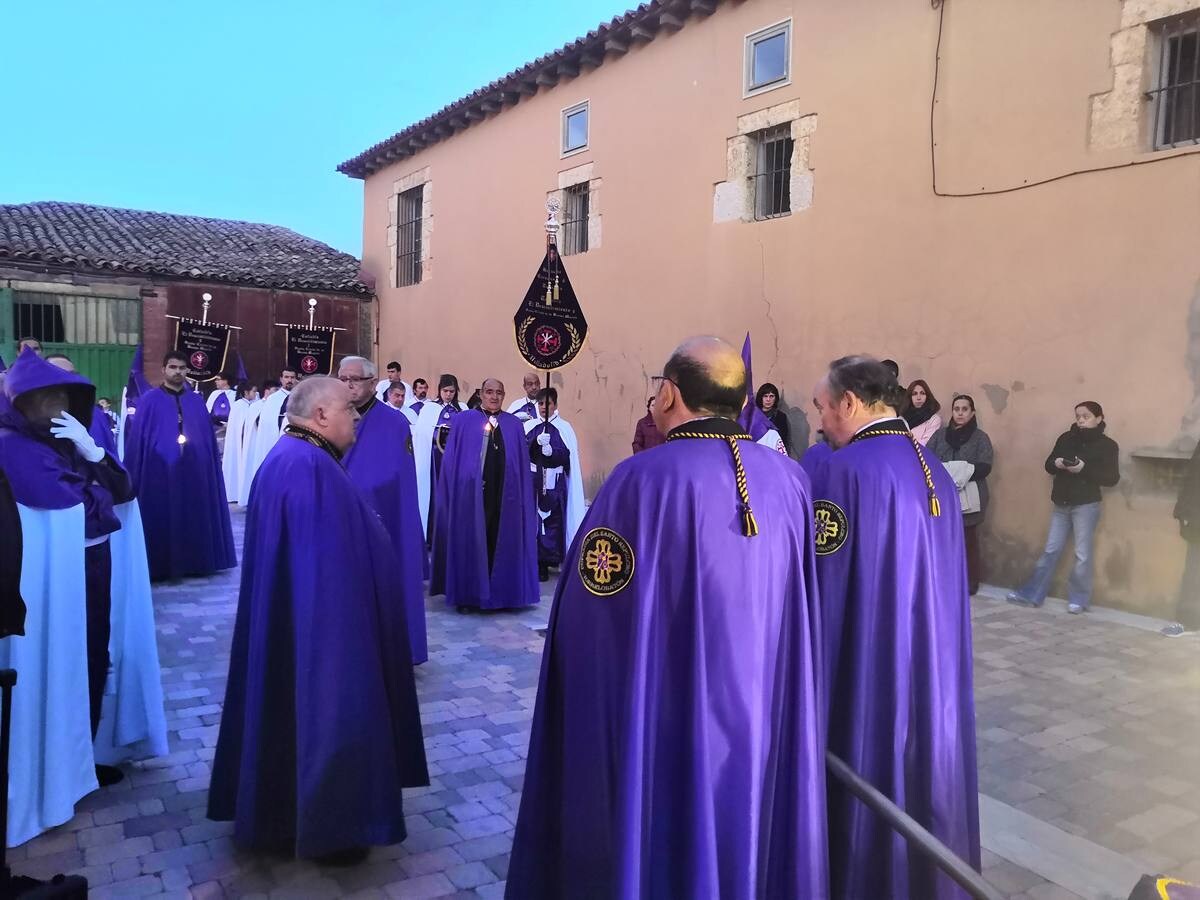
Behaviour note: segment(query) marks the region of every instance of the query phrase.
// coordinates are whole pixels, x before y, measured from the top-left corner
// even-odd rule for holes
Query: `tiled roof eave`
[[[406,158],[518,103],[525,97],[535,95],[541,87],[550,87],[603,64],[610,55],[621,56],[634,46],[653,40],[662,33],[678,31],[694,16],[708,17],[722,0],[651,0],[590,32],[585,36],[516,70],[401,131],[339,165],[336,170],[351,177],[363,179],[395,161]]]

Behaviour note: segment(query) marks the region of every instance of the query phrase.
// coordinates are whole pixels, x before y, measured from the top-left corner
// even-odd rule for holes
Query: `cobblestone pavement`
[[[154,591],[172,754],[130,768],[125,782],[85,797],[72,821],[9,853],[15,871],[44,878],[61,871],[85,874],[96,897],[168,896],[205,898],[250,896],[423,898],[444,896],[488,898],[501,897],[523,773],[542,642],[534,628],[546,621],[548,607],[511,613],[463,615],[447,611],[440,600],[427,602],[431,660],[416,671],[432,785],[405,793],[409,838],[402,844],[374,850],[366,863],[350,869],[322,869],[311,863],[239,854],[230,842],[231,825],[204,819],[206,795],[222,702],[236,602],[237,572],[158,587]],[[976,599],[976,673],[981,793],[1130,859],[1145,870],[1200,877],[1200,640],[1169,640],[1140,629],[1048,611],[1015,608],[994,600]],[[996,853],[984,850],[985,876],[1010,898],[1049,900],[1079,896]],[[244,516],[234,513],[239,543]]]

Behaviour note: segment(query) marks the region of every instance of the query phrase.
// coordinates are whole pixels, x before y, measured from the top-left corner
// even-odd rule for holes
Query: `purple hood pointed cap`
[[[68,411],[85,426],[89,426],[95,402],[95,387],[87,378],[76,373],[66,371],[46,361],[30,348],[26,348],[5,374],[3,382],[4,397],[11,405],[23,395],[42,388],[62,387],[67,389],[69,406]]]

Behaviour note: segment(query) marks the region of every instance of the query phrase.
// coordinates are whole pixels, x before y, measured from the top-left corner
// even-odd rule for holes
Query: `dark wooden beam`
[[[580,66],[594,69],[600,66],[603,61],[603,55],[589,50],[581,53],[579,57]]]
[[[480,103],[480,107],[485,113],[490,114],[497,112],[502,108],[500,102],[495,98],[485,98]]]
[[[630,26],[630,35],[636,41],[651,41],[655,36],[655,32],[645,24],[638,23]]]
[[[579,73],[578,65],[572,61],[564,60],[557,65],[557,74],[562,77],[576,77]]]
[[[463,112],[469,121],[479,121],[485,118],[484,113],[478,108],[473,106],[468,108]]]
[[[538,89],[538,83],[535,77],[530,79],[521,81],[516,84],[516,90],[523,95],[528,96],[536,94]]]
[[[628,51],[628,42],[614,35],[605,39],[604,46],[604,51],[622,55]]]
[[[690,10],[694,13],[705,16],[711,15],[716,10],[717,0],[690,0]]]
[[[557,84],[559,80],[559,74],[546,70],[542,70],[537,76],[535,80],[537,85],[549,86],[553,86]]]

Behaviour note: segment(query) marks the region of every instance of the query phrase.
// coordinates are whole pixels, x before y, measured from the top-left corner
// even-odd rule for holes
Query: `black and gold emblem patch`
[[[635,558],[631,546],[622,536],[607,528],[596,528],[587,533],[580,547],[578,570],[582,583],[588,591],[598,596],[605,597],[617,594],[627,586],[633,577],[635,566]]]
[[[816,554],[820,556],[832,554],[843,546],[849,535],[849,524],[845,512],[838,506],[830,501],[821,499],[814,501]]]

